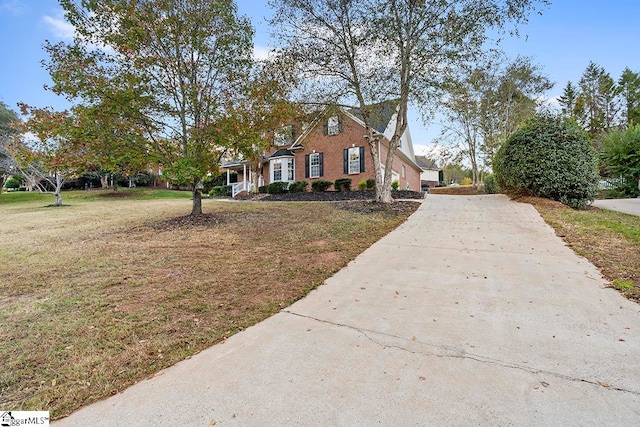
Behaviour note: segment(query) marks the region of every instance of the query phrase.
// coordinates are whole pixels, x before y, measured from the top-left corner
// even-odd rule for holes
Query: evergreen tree
[[[579,95],[578,89],[570,80],[564,88],[563,93],[558,99],[558,101],[561,106],[561,111],[563,116],[568,117],[575,118],[575,112],[576,102]]]
[[[620,123],[620,89],[605,69],[592,61],[585,70],[579,82],[580,94],[577,99],[575,110],[577,119],[584,129],[587,130],[594,139],[603,132],[612,128]]]
[[[640,75],[627,67],[623,72],[618,82],[621,90],[621,94],[623,101],[623,113],[625,117],[627,126],[630,127],[634,125],[640,124]]]

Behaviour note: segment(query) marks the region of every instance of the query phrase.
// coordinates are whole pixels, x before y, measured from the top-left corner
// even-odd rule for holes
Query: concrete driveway
[[[640,198],[636,198],[634,199],[617,199],[595,200],[592,205],[599,208],[617,211],[629,214],[640,216]]]
[[[607,288],[597,269],[566,247],[530,205],[514,203],[503,196],[448,196],[430,195],[406,223],[371,247],[306,298],[261,323],[113,397],[87,407],[54,424],[58,426],[306,426],[311,425],[334,426],[479,426],[623,426],[640,425],[640,307]]]

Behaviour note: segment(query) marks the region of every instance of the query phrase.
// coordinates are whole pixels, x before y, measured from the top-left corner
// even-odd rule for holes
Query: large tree
[[[19,123],[19,117],[16,112],[10,109],[4,102],[0,101],[0,190],[1,190],[6,180],[16,169],[15,159],[7,149],[7,147],[17,131],[12,125],[12,123]]]
[[[233,0],[116,0],[86,1],[60,0],[66,18],[75,28],[77,33],[72,43],[46,44],[51,60],[46,64],[54,83],[51,89],[83,107],[83,112],[75,111],[74,115],[92,122],[86,133],[87,142],[92,149],[104,153],[115,152],[119,154],[144,155],[148,162],[161,164],[165,174],[184,184],[190,184],[193,190],[192,214],[202,214],[201,191],[203,178],[217,167],[219,160],[233,142],[223,134],[217,124],[224,115],[224,101],[235,96],[235,90],[244,80],[252,53],[252,30],[247,18],[237,16],[237,8]]]
[[[82,160],[87,150],[79,141],[73,139],[74,129],[78,126],[68,111],[58,112],[48,108],[41,109],[29,107],[22,103],[21,107],[22,113],[29,118],[17,126],[21,135],[15,138],[12,147],[12,152],[17,162],[18,168],[27,181],[28,187],[36,187],[40,192],[53,194],[55,198],[54,206],[62,206],[62,196],[61,191],[64,183],[81,169]]]
[[[575,109],[576,117],[583,128],[587,130],[594,140],[599,135],[603,132],[613,128],[620,123],[620,90],[616,83],[610,75],[604,68],[593,62],[590,62],[580,78],[579,82],[580,94],[576,101]]]
[[[444,130],[444,138],[452,141],[456,149],[471,165],[473,185],[477,185],[481,163],[489,164],[502,143],[515,131],[518,126],[534,115],[544,92],[553,86],[548,78],[542,74],[540,68],[531,62],[531,58],[519,57],[510,62],[503,61],[500,57],[494,57],[481,66],[469,67],[461,67],[449,81],[445,88],[447,93],[442,97],[441,104],[445,107],[443,111],[448,123]]]
[[[623,113],[626,120],[626,125],[629,127],[640,124],[640,76],[637,72],[633,72],[630,68],[626,67],[622,73],[618,81],[618,84],[621,90],[621,94],[623,101]]]
[[[536,4],[546,4],[546,0],[333,0],[282,0],[269,3],[277,10],[272,23],[285,51],[296,60],[314,91],[313,101],[355,105],[361,112],[376,173],[376,200],[384,202],[391,202],[391,163],[399,141],[408,124],[407,113],[410,101],[422,106],[434,100],[433,94],[447,70],[458,63],[475,57],[487,45],[489,30],[500,33],[512,23],[523,23]],[[375,118],[372,106],[388,99],[398,100],[396,125],[390,143],[383,177],[378,148],[379,136],[372,124]]]
[[[505,61],[495,60],[491,65],[493,79],[484,79],[489,85],[483,93],[485,97],[482,103],[481,117],[483,138],[482,148],[489,163],[501,145],[518,127],[535,114],[538,108],[542,105],[544,93],[554,86],[548,77],[544,75],[540,66],[532,62],[532,58],[520,56],[511,61]]]

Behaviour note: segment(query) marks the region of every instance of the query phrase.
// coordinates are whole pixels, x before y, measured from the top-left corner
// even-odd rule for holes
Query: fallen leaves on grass
[[[182,216],[189,209],[190,200],[164,200],[144,201],[121,198],[96,201],[77,201],[69,209],[50,211],[36,208],[8,210],[1,223],[3,276],[1,284],[0,341],[0,407],[49,410],[54,420],[84,405],[113,394],[260,321],[302,297],[399,224],[419,205],[414,203],[396,205],[399,209],[372,209],[369,202],[347,202],[349,208],[331,203],[246,202],[240,203],[204,201],[205,216]]]

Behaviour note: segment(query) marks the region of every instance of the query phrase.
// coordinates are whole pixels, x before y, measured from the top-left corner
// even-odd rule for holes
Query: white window
[[[314,153],[309,155],[309,178],[318,178],[321,176],[320,173],[320,154],[318,153]]]
[[[294,181],[294,158],[277,158],[270,161],[271,178],[271,182],[283,181],[287,181],[291,182]]]
[[[287,181],[294,181],[294,162],[292,158],[288,158],[290,159],[284,159],[284,162],[287,163]]]
[[[282,161],[281,159],[277,159],[272,161],[272,166],[273,174],[272,181],[281,181],[282,179]]]
[[[352,147],[348,149],[348,174],[357,174],[361,172],[360,167],[360,147]]]
[[[402,178],[406,178],[406,170],[405,165],[402,165]]]
[[[330,135],[335,135],[339,133],[340,133],[340,126],[339,117],[337,116],[331,116],[333,117],[329,117],[327,125],[327,134]]]

